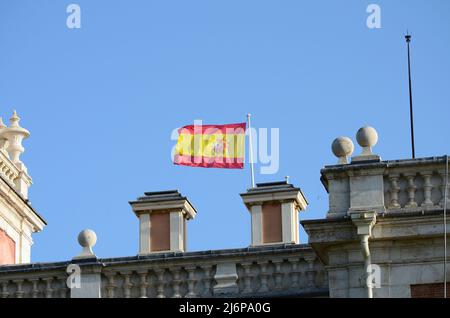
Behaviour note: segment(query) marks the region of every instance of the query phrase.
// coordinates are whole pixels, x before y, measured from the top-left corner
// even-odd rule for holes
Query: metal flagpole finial
[[[411,40],[411,36],[408,31],[408,29],[405,36],[405,38],[407,43],[409,43]]]

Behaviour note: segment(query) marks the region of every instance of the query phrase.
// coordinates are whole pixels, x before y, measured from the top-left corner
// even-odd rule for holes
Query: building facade
[[[139,222],[139,250],[136,256],[106,259],[97,257],[93,251],[96,240],[95,232],[88,230],[82,231],[78,238],[83,251],[71,260],[54,263],[30,263],[31,233],[41,230],[46,223],[31,207],[26,199],[31,181],[17,154],[24,151],[16,140],[28,137],[28,132],[20,131],[21,138],[10,137],[19,133],[17,115],[13,115],[10,126],[0,128],[1,199],[0,204],[0,297],[94,298],[143,297],[311,297],[443,297],[445,273],[450,274],[446,263],[444,218],[449,196],[447,156],[404,160],[384,161],[372,151],[378,139],[376,131],[369,126],[358,130],[356,138],[362,149],[361,154],[351,157],[354,147],[352,141],[346,137],[337,138],[332,145],[333,152],[339,159],[336,165],[325,166],[321,171],[321,180],[329,196],[329,208],[322,219],[299,221],[299,215],[307,209],[308,202],[301,189],[285,181],[260,184],[240,195],[251,219],[251,246],[237,249],[192,252],[186,251],[188,221],[196,217],[197,211],[190,201],[176,190],[149,192],[129,203]],[[301,223],[308,235],[308,244],[300,244],[298,232]]]

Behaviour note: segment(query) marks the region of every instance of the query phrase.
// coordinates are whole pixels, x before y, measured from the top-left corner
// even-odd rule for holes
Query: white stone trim
[[[185,212],[188,219],[194,219],[196,215],[196,211],[189,203],[186,199],[177,200],[158,202],[144,202],[146,201],[136,203],[132,203],[132,208],[134,212],[138,215],[141,213],[150,213],[154,211],[159,211],[168,210],[173,211],[177,210]]]
[[[291,191],[276,192],[270,193],[259,193],[251,194],[247,193],[242,195],[243,200],[249,210],[253,205],[258,204],[263,204],[264,202],[275,201],[291,201],[295,203],[302,212],[307,208],[307,203],[301,192],[295,189]]]
[[[184,235],[183,216],[181,212],[170,212],[170,250],[173,251],[184,251],[184,243],[183,245]]]
[[[44,221],[33,211],[31,207],[20,198],[15,191],[11,189],[9,185],[4,182],[4,180],[0,179],[0,201],[4,204],[6,209],[10,211],[14,211],[15,216],[16,214],[16,219],[25,219],[32,225],[31,233],[41,231],[45,225]]]
[[[281,204],[282,222],[282,239],[283,243],[298,243],[296,232],[298,232],[298,225],[296,221],[296,216],[297,212],[293,202],[290,202]]]
[[[251,245],[254,246],[262,245],[263,244],[262,237],[262,205],[252,205],[251,208]]]
[[[150,253],[150,229],[151,231],[150,224],[150,215],[148,214],[140,214],[139,217],[139,231],[140,235],[139,240],[139,254],[145,254]]]

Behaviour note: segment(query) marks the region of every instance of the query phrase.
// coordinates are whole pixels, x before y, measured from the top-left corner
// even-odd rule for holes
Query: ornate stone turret
[[[20,169],[26,170],[24,164],[20,160],[20,156],[25,150],[22,145],[22,141],[27,138],[28,138],[30,134],[29,131],[19,126],[20,118],[15,110],[10,120],[10,125],[3,134],[8,140],[9,144],[7,150],[9,154],[11,161]]]
[[[15,110],[7,127],[0,117],[0,200],[7,204],[0,204],[0,264],[26,263],[30,261],[31,247],[33,243],[31,235],[35,232],[42,230],[46,223],[34,210],[31,206],[28,200],[28,190],[32,182],[26,167],[19,158],[24,151],[22,144],[23,140],[29,137],[30,132],[19,125],[20,119]]]
[[[21,154],[23,153],[25,149],[22,145],[22,141],[30,136],[30,132],[19,125],[20,119],[15,110],[10,120],[10,125],[8,128],[0,119],[0,165],[3,167],[1,171],[3,176],[14,185],[14,187],[26,200],[28,197],[28,190],[32,183],[32,178],[28,175],[26,167],[20,159]]]

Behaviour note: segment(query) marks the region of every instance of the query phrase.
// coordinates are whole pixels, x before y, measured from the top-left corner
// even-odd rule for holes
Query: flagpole
[[[253,155],[253,143],[252,139],[251,120],[251,114],[247,114],[248,127],[249,135],[249,155],[251,174],[251,187],[254,188],[255,186],[254,170]]]
[[[415,153],[414,132],[414,127],[413,112],[412,91],[411,69],[410,56],[410,48],[411,36],[407,31],[407,35],[405,37],[407,45],[408,65],[408,69],[409,89],[410,111],[410,120],[411,140],[412,154],[412,158],[415,159]]]

